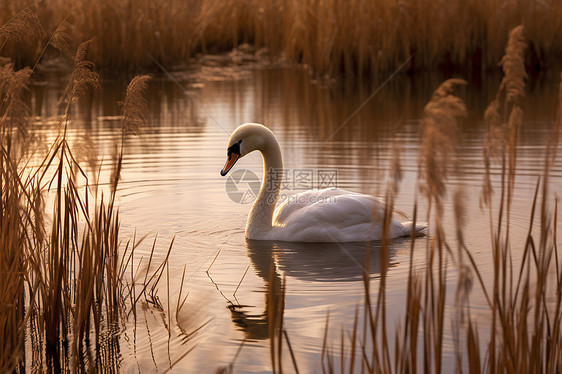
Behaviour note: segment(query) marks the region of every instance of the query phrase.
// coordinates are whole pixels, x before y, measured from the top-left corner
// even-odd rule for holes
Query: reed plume
[[[99,74],[94,69],[95,65],[93,62],[86,59],[88,47],[91,41],[80,43],[74,58],[74,66],[70,82],[68,97],[69,99],[69,103],[78,98],[85,95],[90,89],[99,87]]]
[[[51,46],[59,51],[61,55],[66,56],[70,55],[72,39],[70,32],[70,27],[69,22],[63,21],[57,28],[52,35],[50,41]]]
[[[133,78],[127,87],[125,100],[123,104],[123,113],[121,123],[124,135],[132,134],[137,135],[141,127],[146,123],[148,116],[148,107],[145,96],[145,92],[148,86],[148,82],[151,78],[147,75],[141,75]]]
[[[459,119],[466,116],[466,107],[462,99],[454,95],[454,86],[467,84],[464,80],[456,79],[449,79],[441,84],[435,91],[430,101],[424,108],[422,120],[423,133],[419,156],[420,162],[420,172],[423,182],[420,186],[420,190],[430,201],[434,201],[437,205],[438,210],[441,210],[441,200],[446,191],[446,180],[450,167],[450,160],[454,157],[453,153],[456,141]]]
[[[523,114],[521,107],[521,101],[525,95],[525,80],[527,76],[524,65],[526,44],[523,34],[523,26],[518,26],[510,32],[504,56],[499,63],[503,70],[504,74],[495,98],[486,109],[484,117],[486,128],[483,151],[486,170],[483,191],[483,202],[489,204],[492,191],[489,172],[490,164],[495,161],[500,162],[507,152],[509,169],[508,175],[514,177],[516,156],[515,152],[518,130],[522,122]],[[513,182],[510,176],[511,184]]]
[[[13,129],[17,129],[17,141],[13,143],[5,143],[8,147],[7,151],[12,152],[14,156],[24,151],[31,135],[28,130],[28,119],[30,108],[23,99],[23,93],[28,90],[27,82],[32,70],[27,67],[16,71],[12,62],[5,60],[0,62],[0,128],[5,140],[11,139],[7,133]]]
[[[504,93],[506,105],[517,105],[525,95],[525,80],[527,76],[524,63],[524,55],[527,45],[523,33],[524,30],[522,24],[510,31],[507,44],[504,55],[499,64],[502,68],[504,75],[497,94]]]
[[[123,158],[125,137],[130,134],[138,134],[141,126],[145,124],[149,113],[147,103],[144,94],[148,85],[149,76],[145,75],[133,77],[127,88],[125,99],[123,103],[123,112],[121,118],[121,126],[122,130],[121,143],[120,148],[116,143],[114,149],[114,167],[110,179],[111,183],[112,199],[114,198],[121,172]]]
[[[41,40],[46,34],[44,29],[40,22],[36,13],[29,6],[18,13],[0,28],[0,38],[4,38],[4,43],[8,40],[14,43],[20,43],[29,46],[33,43]]]

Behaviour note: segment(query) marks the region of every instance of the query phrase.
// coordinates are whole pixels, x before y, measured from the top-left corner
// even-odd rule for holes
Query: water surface
[[[321,355],[327,315],[329,311],[330,344],[337,352],[341,331],[351,331],[356,309],[362,310],[364,297],[363,271],[369,272],[372,284],[371,297],[376,301],[381,265],[389,267],[386,296],[390,332],[393,336],[397,317],[403,314],[411,243],[407,240],[394,240],[387,259],[382,259],[379,243],[309,244],[246,241],[243,228],[251,205],[233,202],[226,190],[227,179],[218,175],[226,159],[226,145],[230,133],[242,122],[260,122],[273,129],[283,149],[284,165],[290,171],[335,172],[337,187],[383,197],[390,178],[393,158],[398,153],[403,173],[395,206],[411,215],[417,199],[420,217],[426,218],[427,204],[418,192],[417,171],[421,112],[444,75],[401,76],[392,81],[368,102],[364,102],[376,88],[376,84],[323,84],[311,81],[307,71],[291,68],[258,70],[219,79],[201,79],[181,83],[185,90],[162,78],[152,80],[148,95],[151,120],[138,136],[127,137],[119,200],[123,236],[148,234],[148,238],[135,255],[135,263],[148,260],[153,238],[158,235],[154,261],[163,260],[172,237],[176,235],[170,259],[170,300],[164,282],[159,293],[166,309],[169,301],[173,315],[170,335],[167,330],[168,314],[150,306],[143,309],[144,317],[128,322],[116,342],[119,354],[115,360],[122,371],[164,371],[172,365],[177,372],[210,372],[234,362],[235,372],[270,372],[267,308],[274,302],[265,295],[270,280],[286,279],[284,322],[300,371],[312,373],[321,370]],[[492,270],[489,222],[479,203],[483,178],[482,143],[485,127],[481,120],[483,110],[495,94],[500,76],[475,78],[461,91],[470,112],[460,131],[456,156],[457,164],[447,180],[449,194],[462,187],[466,212],[465,237],[486,282],[490,285]],[[542,171],[545,146],[553,126],[557,93],[556,81],[540,78],[529,90],[525,105],[525,120],[518,147],[516,187],[512,211],[512,247],[515,264],[521,257],[536,183]],[[106,166],[100,180],[107,180],[114,142],[120,138],[118,101],[122,100],[123,84],[106,82],[102,91],[80,105],[69,126],[69,137],[79,150],[93,149]],[[55,119],[57,96],[65,85],[49,79],[48,84],[35,87],[32,92],[34,112],[39,118],[38,131],[48,142],[56,133],[49,124]],[[186,269],[183,289],[189,291],[187,302],[176,318],[186,333],[204,326],[188,339],[177,326],[175,312],[184,265]],[[233,170],[248,169],[261,178],[262,159],[256,152],[239,161]],[[443,225],[452,247],[456,247],[452,202],[446,198]],[[476,318],[487,315],[485,301],[476,288],[470,300]],[[562,194],[562,165],[558,160],[551,175],[552,194]],[[421,270],[425,266],[426,238],[415,241],[415,266]],[[454,314],[455,268],[450,264],[447,316]],[[454,366],[451,332],[445,331],[445,368]],[[303,186],[290,179],[283,193],[299,192]],[[493,186],[499,187],[499,170],[493,167]],[[289,372],[293,367],[285,351],[285,366]],[[240,183],[240,190],[251,190],[251,185]],[[273,275],[270,271],[271,258],[276,262]],[[321,187],[317,178],[310,187]],[[482,325],[481,338],[486,336],[486,327]],[[371,260],[366,266],[365,251]]]

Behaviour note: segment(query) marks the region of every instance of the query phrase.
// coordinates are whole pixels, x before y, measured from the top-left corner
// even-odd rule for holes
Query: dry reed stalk
[[[322,368],[323,373],[329,372],[329,373],[333,372],[333,364],[332,357],[330,353],[330,349],[328,346],[328,340],[329,318],[329,310],[326,316],[326,320],[325,324],[323,341],[322,346],[321,360]],[[326,363],[327,365],[327,370],[324,364]]]
[[[414,242],[415,234],[413,230],[410,237],[410,253],[407,292],[407,302],[405,319],[404,324],[404,333],[401,344],[398,332],[395,339],[396,343],[396,362],[395,367],[398,372],[406,372],[417,373],[417,352],[418,330],[421,308],[421,284],[418,276],[414,273],[413,268]],[[414,206],[413,221],[413,227],[416,227],[417,217],[417,201]]]
[[[18,38],[35,35],[35,41],[46,36],[40,29],[29,32],[18,26],[22,21],[37,28],[39,18],[48,30],[57,30],[60,20],[72,12],[72,43],[93,38],[92,57],[96,65],[113,74],[117,71],[131,72],[137,69],[154,68],[150,54],[167,67],[185,65],[200,53],[228,52],[244,43],[252,44],[256,50],[264,48],[273,56],[308,66],[317,76],[372,75],[393,71],[399,63],[414,54],[411,69],[429,69],[459,67],[472,71],[494,68],[503,54],[508,32],[518,24],[524,24],[533,50],[529,63],[542,68],[557,62],[562,52],[562,42],[556,36],[562,32],[562,4],[555,0],[507,2],[503,0],[480,1],[476,0],[429,1],[399,0],[350,1],[344,4],[335,0],[275,1],[242,0],[238,1],[202,0],[190,1],[166,0],[162,3],[140,0],[132,4],[125,0],[86,2],[63,0],[51,3],[33,5],[22,11],[18,0],[6,0],[0,6],[0,24],[6,23],[3,33]],[[25,31],[17,34],[13,29]]]
[[[17,360],[22,353],[23,345],[22,333],[25,309],[21,307],[24,297],[24,278],[18,275],[24,273],[24,255],[20,248],[19,243],[26,241],[20,218],[20,204],[19,200],[20,190],[17,180],[11,172],[12,168],[6,166],[10,161],[3,144],[0,159],[0,166],[2,166],[2,173],[0,177],[2,192],[1,202],[2,214],[0,220],[0,243],[3,249],[0,255],[0,273],[3,279],[0,285],[0,339],[2,339],[2,348],[0,352],[0,367],[4,370],[15,370]]]
[[[504,76],[495,99],[486,110],[485,119],[487,130],[483,146],[485,168],[486,172],[483,185],[482,202],[488,209],[492,241],[492,247],[494,263],[494,282],[492,296],[492,335],[489,347],[491,367],[492,373],[496,370],[498,363],[496,356],[496,328],[498,320],[502,325],[504,334],[508,333],[508,314],[512,312],[514,306],[511,302],[512,292],[509,279],[512,279],[510,244],[510,217],[512,197],[515,184],[516,164],[516,148],[519,128],[522,122],[522,116],[521,101],[524,96],[525,80],[524,53],[526,46],[523,35],[523,26],[518,26],[510,32],[504,56],[500,62],[504,72]],[[493,162],[499,162],[502,170],[501,177],[500,200],[496,225],[493,224],[493,215],[491,199],[493,192],[491,185],[490,168]],[[502,347],[513,342],[509,335],[503,335]],[[512,363],[513,359],[498,357],[499,363]]]
[[[430,102],[425,106],[422,119],[423,133],[419,156],[419,172],[421,180],[420,190],[428,202],[427,222],[431,220],[432,207],[434,207],[433,221],[435,229],[435,236],[431,238],[427,242],[423,308],[424,316],[422,323],[424,331],[424,371],[430,370],[441,371],[444,322],[445,292],[446,288],[447,258],[450,251],[446,241],[441,222],[443,214],[443,199],[446,193],[446,182],[449,170],[454,162],[454,152],[458,130],[459,119],[466,116],[466,108],[463,100],[453,94],[453,90],[456,85],[465,85],[465,81],[457,79],[449,79],[440,85],[435,91]]]
[[[382,352],[374,354],[374,367],[381,371],[386,372],[391,371],[392,362],[390,358],[389,337],[387,330],[386,303],[386,281],[389,259],[388,247],[390,243],[388,239],[391,221],[394,210],[394,201],[395,197],[398,192],[398,187],[402,174],[398,147],[396,145],[393,152],[391,177],[385,198],[385,209],[382,221],[383,222],[381,244],[381,254],[380,258],[381,268],[381,277],[379,283],[379,289],[376,307],[376,312],[374,318],[369,318],[370,323],[374,322],[381,325],[381,332]],[[367,265],[369,261],[368,250],[367,251]],[[380,310],[380,321],[378,319]],[[371,336],[372,339],[377,336]]]
[[[182,278],[180,283],[180,287],[178,295],[178,297],[176,305],[176,311],[175,315],[176,317],[176,321],[180,320],[179,319],[179,313],[184,305],[186,300],[189,295],[189,291],[182,300],[183,283],[184,284],[186,265],[184,265],[184,268],[182,274]]]
[[[455,217],[456,234],[457,244],[457,267],[458,275],[457,286],[455,296],[455,304],[457,312],[452,322],[452,333],[454,341],[455,357],[455,371],[458,373],[462,372],[463,365],[462,348],[464,341],[464,337],[468,337],[467,343],[469,355],[468,360],[470,362],[475,360],[474,354],[479,354],[479,352],[474,350],[478,343],[474,341],[474,332],[470,320],[470,302],[469,297],[473,287],[473,275],[470,267],[465,263],[463,253],[466,248],[463,231],[466,224],[465,208],[463,203],[464,199],[464,192],[461,187],[454,191],[453,200],[453,206]]]
[[[0,371],[21,370],[21,363],[25,356],[24,349],[24,340],[26,324],[31,315],[29,309],[25,307],[26,299],[31,295],[35,296],[38,289],[36,278],[26,274],[32,247],[42,248],[45,242],[44,229],[42,192],[35,181],[29,179],[29,175],[20,168],[25,152],[28,123],[27,122],[28,108],[22,99],[22,94],[27,88],[26,82],[30,72],[29,68],[14,71],[12,62],[2,58],[0,93],[0,185],[1,189],[0,206],[0,240],[2,251],[0,258],[0,273],[2,277],[0,288],[0,339],[3,343],[0,352]],[[27,283],[28,291],[24,290]]]
[[[247,268],[246,269],[237,286],[234,292],[233,293],[233,297],[236,298],[236,293],[240,286],[249,269],[251,264],[248,264]]]

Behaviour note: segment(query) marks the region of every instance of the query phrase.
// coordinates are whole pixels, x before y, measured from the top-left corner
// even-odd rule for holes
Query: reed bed
[[[562,34],[562,4],[555,0],[534,1],[480,0],[427,1],[401,0],[349,1],[325,0],[285,1],[231,0],[167,0],[158,2],[122,0],[109,1],[48,0],[28,3],[27,9],[20,1],[8,0],[0,4],[1,43],[21,61],[33,62],[51,35],[60,44],[69,43],[76,47],[80,41],[92,39],[91,60],[104,71],[116,74],[147,69],[156,70],[152,57],[169,69],[182,69],[199,54],[228,52],[246,42],[261,53],[265,51],[274,58],[304,64],[320,76],[369,75],[392,72],[403,62],[410,59],[407,68],[411,70],[444,68],[477,71],[495,67],[502,55],[509,30],[520,24],[524,25],[529,47],[526,63],[529,68],[542,69],[557,64],[562,53],[562,41],[556,36]],[[26,39],[22,33],[15,32],[23,19],[36,19],[41,23],[32,32],[44,35],[40,44]],[[52,57],[59,57],[61,52],[48,50],[47,54]],[[30,48],[22,48],[22,41]]]
[[[108,189],[98,188],[99,173],[87,174],[78,162],[78,156],[66,139],[73,103],[99,85],[99,77],[92,62],[86,58],[89,43],[81,43],[75,55],[73,71],[61,102],[62,108],[58,125],[58,135],[44,154],[35,154],[29,150],[45,148],[35,146],[33,124],[25,94],[33,68],[16,69],[11,59],[3,57],[0,62],[0,211],[0,279],[0,372],[24,372],[28,370],[58,372],[96,371],[96,367],[110,368],[119,364],[119,330],[124,319],[134,312],[138,301],[144,296],[144,302],[160,307],[157,295],[157,286],[167,265],[167,258],[149,278],[150,265],[144,280],[136,285],[132,257],[142,240],[124,239],[119,235],[120,219],[115,201],[123,158],[124,144],[117,145]],[[144,97],[148,76],[137,76],[129,83],[123,104],[122,139],[145,122],[147,113]],[[35,24],[37,19],[26,12],[23,23],[8,33],[18,33],[27,24]],[[29,38],[41,39],[43,33],[37,27]],[[90,160],[100,168],[97,160]]]

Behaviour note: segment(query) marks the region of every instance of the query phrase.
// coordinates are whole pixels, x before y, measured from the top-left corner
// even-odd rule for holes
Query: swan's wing
[[[381,239],[382,231],[382,224],[385,208],[385,204],[382,199],[371,196],[338,189],[328,189],[324,190],[312,190],[291,196],[276,209],[273,222],[278,229],[273,231],[276,240],[299,241],[338,241],[343,242],[373,240]],[[389,228],[389,237],[396,237],[406,234],[403,224],[393,219]],[[407,217],[404,213],[396,211],[394,212]]]
[[[372,196],[355,193],[339,189],[325,189],[323,190],[311,190],[291,196],[276,209],[274,216],[274,223],[279,226],[292,226],[299,227],[303,230],[307,227],[316,227],[320,229],[328,225],[333,230],[341,230],[347,227],[381,220],[384,209],[384,202]]]
[[[384,215],[385,205],[384,201],[373,196],[361,194],[339,189],[327,189],[323,190],[312,190],[293,195],[279,205],[274,214],[274,225],[279,229],[274,231],[276,240],[299,241],[338,241],[343,242],[373,240],[381,239],[382,231],[382,220]],[[396,220],[392,220],[389,229],[389,237],[398,237],[408,233],[403,225]],[[400,215],[407,217],[403,212],[394,211]]]
[[[371,197],[365,197],[361,198],[355,194],[340,194],[329,197],[331,199],[321,202],[312,202],[306,205],[300,203],[300,209],[291,209],[291,214],[286,216],[284,220],[279,223],[284,240],[313,241],[338,241],[343,242],[368,240],[372,237],[380,237],[381,223],[384,212],[383,203]],[[291,202],[286,206],[291,207]]]
[[[282,224],[286,222],[288,218],[296,214],[299,215],[302,210],[311,207],[319,208],[320,204],[337,203],[337,197],[344,195],[361,195],[341,189],[330,188],[325,189],[315,190],[310,190],[293,195],[290,196],[279,204],[274,213],[273,220],[274,223]]]

